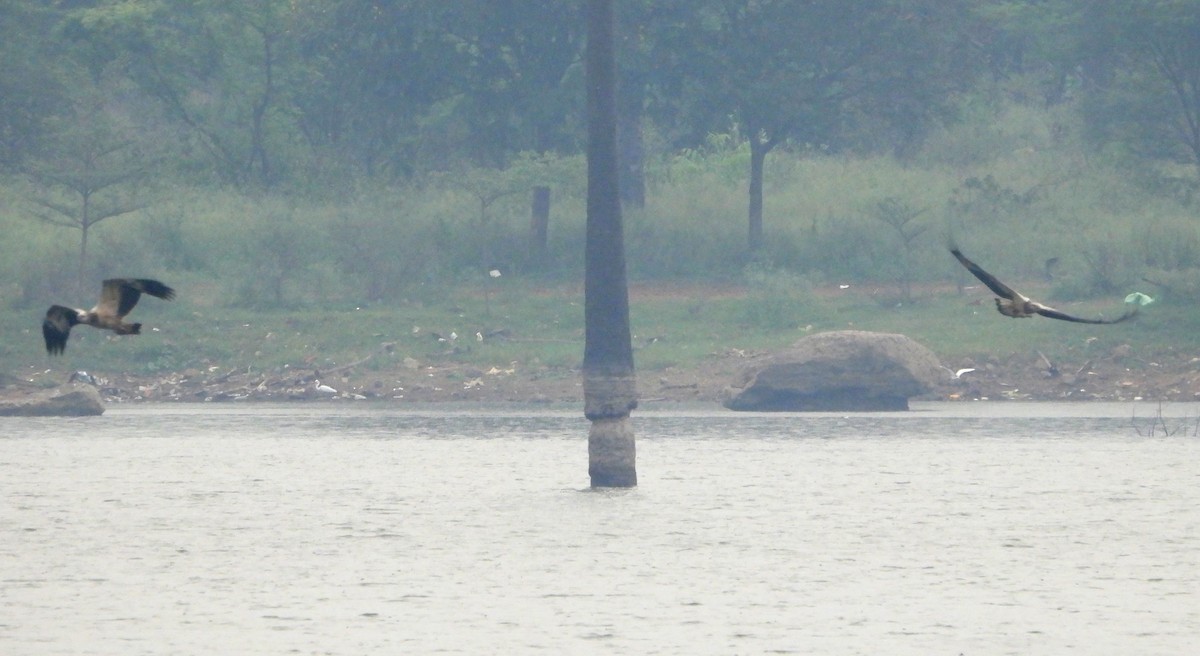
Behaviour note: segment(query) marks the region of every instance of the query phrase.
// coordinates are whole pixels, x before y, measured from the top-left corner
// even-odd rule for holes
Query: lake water
[[[0,420],[0,654],[766,654],[1186,654],[1200,642],[1200,437],[1194,436],[1200,405],[1177,404],[1161,408],[1173,436],[1143,436],[1158,406],[1126,404],[918,404],[911,413],[850,415],[735,414],[717,409],[651,410],[634,413],[640,487],[629,490],[589,491],[585,422],[581,408],[400,409],[358,405],[249,406],[149,405],[112,407],[102,418]]]

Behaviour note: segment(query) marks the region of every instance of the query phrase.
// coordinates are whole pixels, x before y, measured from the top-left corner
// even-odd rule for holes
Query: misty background
[[[102,276],[154,275],[188,290],[189,303],[288,309],[318,303],[349,307],[434,297],[497,266],[508,277],[553,283],[581,280],[584,218],[583,3],[563,0],[257,1],[189,0],[0,2],[0,307],[37,308],[81,284],[84,303]],[[1185,300],[1200,298],[1200,240],[1194,208],[1200,160],[1200,2],[911,0],[625,0],[619,3],[620,134],[628,259],[632,280],[769,281],[794,287],[867,282],[894,284],[911,300],[914,285],[966,280],[943,249],[950,234],[973,256],[1011,277],[1049,279],[1059,300],[1126,292],[1132,283]]]

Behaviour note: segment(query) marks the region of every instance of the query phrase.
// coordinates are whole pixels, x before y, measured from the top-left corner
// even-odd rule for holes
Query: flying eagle
[[[950,251],[963,266],[999,297],[995,299],[997,310],[1003,315],[1015,318],[1027,318],[1037,314],[1054,319],[1087,324],[1114,324],[1131,318],[1137,314],[1137,307],[1114,319],[1092,319],[1076,317],[1037,302],[1010,288],[963,255],[956,246],[951,246]]]
[[[61,354],[65,349],[71,327],[81,324],[112,331],[119,335],[140,334],[141,323],[126,324],[122,320],[136,305],[142,292],[166,300],[174,299],[175,293],[173,289],[156,280],[144,279],[110,279],[103,282],[100,299],[96,306],[90,310],[74,309],[59,305],[51,305],[41,325],[48,354]]]

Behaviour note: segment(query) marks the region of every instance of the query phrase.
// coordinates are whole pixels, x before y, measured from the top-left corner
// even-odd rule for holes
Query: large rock
[[[76,385],[69,391],[64,392],[60,390],[14,401],[0,402],[0,416],[100,416],[104,411],[100,396],[95,388],[85,385]]]
[[[734,383],[725,390],[725,406],[734,410],[759,411],[877,411],[908,410],[908,398],[931,391],[941,375],[940,362],[930,350],[903,335],[860,331],[836,331],[805,337],[786,350],[768,356],[744,369]]]

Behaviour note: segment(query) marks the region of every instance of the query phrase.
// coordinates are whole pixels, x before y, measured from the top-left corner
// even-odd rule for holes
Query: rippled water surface
[[[383,409],[364,406],[121,406],[86,420],[0,418],[0,654],[760,654],[1185,654],[1200,641],[1200,437],[1194,436],[1200,405],[1163,407],[1172,436],[1144,436],[1156,407],[1128,405],[957,404],[921,406],[911,413],[862,415],[755,415],[706,410],[645,411],[634,414],[640,487],[621,491],[587,490],[586,422],[578,409]]]

